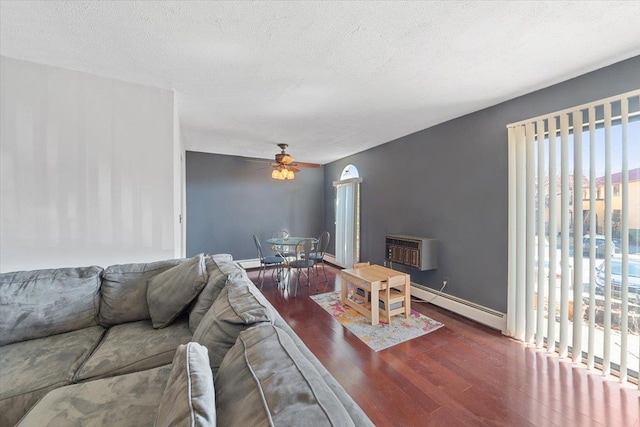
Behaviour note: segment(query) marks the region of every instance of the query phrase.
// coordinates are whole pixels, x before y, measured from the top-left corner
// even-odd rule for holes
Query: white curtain
[[[562,357],[572,356],[573,361],[586,361],[588,368],[599,367],[606,374],[613,372],[623,381],[637,379],[639,348],[638,329],[630,319],[640,317],[640,301],[635,287],[629,287],[629,280],[640,262],[640,232],[640,89],[625,94],[517,123],[508,125],[509,169],[509,241],[507,335],[557,353]]]
[[[359,192],[360,178],[343,180],[334,182],[336,189],[336,204],[335,211],[336,215],[335,232],[335,250],[336,262],[345,267],[351,267],[354,263],[359,261],[359,245],[360,225]]]

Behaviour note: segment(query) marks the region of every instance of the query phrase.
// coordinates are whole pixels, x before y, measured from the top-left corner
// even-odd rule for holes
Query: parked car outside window
[[[629,255],[628,282],[628,290],[629,300],[640,304],[640,255]],[[621,299],[622,271],[622,260],[621,256],[617,255],[611,259],[611,274],[612,298]],[[596,293],[600,295],[604,295],[605,283],[605,262],[602,262],[596,270]]]
[[[593,238],[596,248],[596,258],[604,258],[605,252],[605,244],[606,240],[604,235],[596,235],[594,239]],[[589,235],[585,235],[583,239],[583,256],[590,256],[590,249],[592,240]],[[611,239],[612,254],[619,252],[614,242]]]

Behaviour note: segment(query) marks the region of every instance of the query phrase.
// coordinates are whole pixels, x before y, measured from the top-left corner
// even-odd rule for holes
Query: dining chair
[[[271,245],[271,249],[278,254],[282,255],[286,258],[291,257],[296,257],[296,252],[286,250],[289,249],[285,246],[277,245]],[[285,238],[289,237],[289,232],[285,230],[281,230],[272,233],[272,238]]]
[[[327,231],[323,231],[318,238],[318,242],[316,246],[316,251],[311,253],[309,256],[309,259],[314,260],[316,264],[315,263],[314,269],[316,273],[317,278],[319,274],[318,267],[321,264],[326,283],[328,281],[325,268],[324,259],[325,253],[327,249],[329,243],[330,237],[330,233]]]
[[[311,277],[311,269],[315,264],[315,260],[310,259],[310,255],[314,249],[316,243],[315,239],[304,239],[299,241],[296,247],[296,260],[289,262],[289,266],[296,269],[297,279],[294,296],[297,296],[297,292],[300,282],[300,276],[306,268],[307,284],[310,287]],[[316,288],[316,294],[318,291],[317,284],[314,284]]]
[[[410,285],[409,276],[405,274],[393,276],[387,279],[386,289],[379,294],[379,309],[380,315],[386,317],[388,324],[390,324],[392,315],[404,314],[405,318],[409,318],[410,314],[406,303],[407,295],[410,291]]]
[[[258,252],[260,263],[260,269],[257,280],[261,278],[260,285],[260,289],[262,290],[264,279],[266,272],[266,268],[274,266],[276,267],[272,273],[272,278],[274,274],[280,268],[279,274],[283,273],[282,272],[282,268],[284,265],[284,258],[278,255],[274,256],[270,256],[264,257],[262,249],[261,244],[257,236],[253,234],[253,239]]]

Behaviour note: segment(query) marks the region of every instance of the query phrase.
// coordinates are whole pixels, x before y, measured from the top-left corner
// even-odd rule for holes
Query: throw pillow
[[[104,270],[100,290],[99,322],[101,326],[107,327],[124,323],[150,319],[149,310],[147,300],[148,283],[153,277],[166,271],[185,261],[184,259],[173,259],[146,263],[135,263],[110,266]]]
[[[147,299],[151,319],[154,328],[160,328],[168,326],[199,293],[207,283],[207,275],[203,253],[192,258],[154,277],[148,282]]]
[[[219,294],[224,287],[227,277],[219,267],[213,257],[206,257],[205,263],[208,275],[208,279],[207,284],[194,302],[194,304],[189,313],[189,328],[193,334],[200,322]]]
[[[179,346],[174,357],[171,372],[159,406],[156,422],[156,427],[169,426],[216,426],[215,397],[214,385],[206,348],[193,342]]]
[[[253,285],[246,276],[238,275],[233,275],[228,278],[226,285],[205,315],[193,334],[192,340],[206,346],[209,352],[210,365],[215,375],[225,355],[235,342],[240,332],[252,325],[265,322],[273,323],[276,316],[270,305]]]
[[[212,255],[207,257],[205,261],[208,275],[208,281],[205,287],[195,301],[193,307],[189,313],[189,327],[192,333],[196,330],[202,319],[224,287],[228,276],[237,274],[242,275],[244,271],[231,260],[221,255]]]

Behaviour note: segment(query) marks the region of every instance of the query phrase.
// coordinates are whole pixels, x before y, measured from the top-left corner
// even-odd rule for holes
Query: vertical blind
[[[589,368],[598,367],[606,374],[614,372],[624,381],[638,379],[639,359],[638,324],[640,316],[640,133],[640,89],[611,98],[508,125],[509,173],[509,237],[507,334],[522,341],[546,348],[576,362],[584,361]]]

